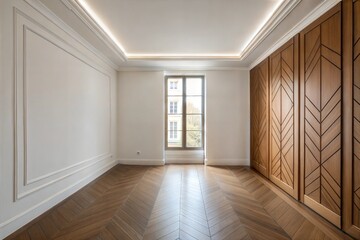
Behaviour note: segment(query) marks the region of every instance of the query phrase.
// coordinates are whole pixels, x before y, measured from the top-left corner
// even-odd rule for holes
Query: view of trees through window
[[[172,148],[177,149],[203,149],[204,104],[203,97],[204,76],[166,76],[166,102],[167,106],[166,115],[167,122],[166,127],[167,132],[166,135],[166,146],[168,149]]]

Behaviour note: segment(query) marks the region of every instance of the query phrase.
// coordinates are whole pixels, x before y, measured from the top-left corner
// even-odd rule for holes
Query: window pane
[[[168,134],[168,140],[167,138],[168,143],[168,147],[182,147],[182,131],[170,131],[169,129]]]
[[[182,130],[182,115],[168,115],[168,130]]]
[[[186,126],[187,130],[202,130],[202,115],[187,115],[186,118]]]
[[[202,131],[187,131],[186,134],[186,147],[202,147]]]
[[[191,113],[202,113],[202,97],[187,97],[186,100],[186,110],[188,114]]]
[[[182,78],[168,78],[167,83],[167,87],[168,95],[182,95],[183,93],[183,91]]]
[[[186,78],[186,94],[189,95],[202,95],[202,78]]]
[[[167,105],[168,110],[168,114],[181,114],[182,112],[182,104],[183,98],[181,97],[168,97],[168,107]]]

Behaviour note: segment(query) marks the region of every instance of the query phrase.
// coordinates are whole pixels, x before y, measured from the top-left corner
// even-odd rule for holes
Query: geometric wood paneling
[[[298,119],[298,34],[278,50],[270,56],[270,162],[269,166],[270,170],[270,179],[281,188],[294,197],[298,198]]]
[[[251,70],[250,75],[251,117],[251,166],[261,173],[268,178],[268,149],[269,119],[269,115],[268,111],[269,107],[269,89],[268,58]]]
[[[301,62],[302,106],[302,116],[303,126],[301,130],[302,138],[303,180],[303,184],[304,203],[336,225],[340,227],[341,211],[341,182],[342,146],[341,142],[342,138],[342,120],[341,116],[342,108],[342,73],[341,56],[342,52],[341,41],[341,4],[339,4],[301,32]]]
[[[354,110],[353,123],[353,150],[353,190],[353,223],[356,227],[360,228],[360,1],[353,1],[353,21],[354,23],[353,34],[353,92],[354,96],[353,97]]]
[[[344,104],[343,115],[344,123],[343,168],[344,179],[343,188],[343,229],[357,239],[360,239],[360,56],[360,0],[343,0],[343,60],[344,94]]]

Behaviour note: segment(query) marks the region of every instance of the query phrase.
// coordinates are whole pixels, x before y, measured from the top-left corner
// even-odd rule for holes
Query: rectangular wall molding
[[[16,8],[14,12],[16,21],[14,21],[16,31],[15,38],[15,43],[17,47],[13,57],[16,59],[16,97],[17,101],[16,110],[16,120],[17,126],[16,130],[17,140],[16,153],[15,200],[18,200],[27,196],[48,186],[64,179],[97,163],[112,157],[110,145],[111,141],[111,85],[110,76],[102,71],[85,59],[78,57],[79,53],[74,49],[66,41],[47,29],[44,29],[42,25]],[[29,55],[29,48],[30,50],[35,46],[28,46],[30,36],[33,42],[38,41],[47,42],[51,47],[58,51],[62,51],[64,55],[77,61],[79,64],[94,70],[104,77],[104,81],[106,81],[107,109],[107,136],[106,151],[76,162],[55,170],[46,172],[40,175],[34,177],[30,177],[31,172],[28,151],[29,147],[28,124],[28,112],[32,110],[28,99],[30,84],[28,77],[29,76],[28,69],[29,69],[27,59]],[[48,158],[54,158],[50,154]]]

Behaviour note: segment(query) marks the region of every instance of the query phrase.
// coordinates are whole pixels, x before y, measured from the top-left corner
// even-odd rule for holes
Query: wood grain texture
[[[301,71],[302,71],[301,84],[303,84],[303,105],[302,103],[303,113],[302,117],[303,125],[301,132],[303,135],[301,143],[303,152],[303,182],[304,203],[322,215],[334,224],[340,227],[341,211],[341,190],[342,142],[342,73],[341,56],[342,52],[341,41],[341,4],[339,4],[300,33],[301,37],[301,50],[302,58]]]
[[[251,119],[251,143],[250,141],[251,149],[251,166],[268,178],[269,152],[269,67],[269,63],[268,58],[251,70],[250,75],[250,96],[251,111],[250,115]]]
[[[315,226],[326,224],[325,220],[317,216],[311,218],[302,214],[309,210],[299,209],[292,207],[299,203],[289,197],[279,195],[257,178],[256,174],[248,168],[244,167],[221,168],[196,165],[173,165],[157,167],[146,167],[124,166],[119,165],[114,168],[34,221],[7,238],[8,239],[168,239],[311,239],[351,239],[333,226],[321,227]]]
[[[354,213],[353,217],[354,221],[354,225],[360,228],[360,56],[360,15],[360,2],[356,0],[353,4],[353,16],[354,20],[353,39],[353,70],[354,74],[353,78],[354,96],[354,117],[353,121],[354,127],[354,136],[353,147],[354,151],[353,162],[353,203]]]
[[[298,116],[299,112],[298,105],[298,86],[299,82],[298,75],[298,62],[299,40],[297,35],[270,56],[270,162],[269,166],[270,170],[270,178],[273,182],[295,198],[298,198],[298,131],[299,127],[298,122]]]
[[[360,81],[360,64],[359,51],[360,45],[359,41],[360,37],[360,1],[346,0],[343,3],[343,52],[343,66],[344,94],[344,109],[343,113],[344,125],[344,149],[343,160],[344,185],[343,194],[343,229],[354,237],[360,239],[360,181],[360,156],[359,152],[360,142]]]

